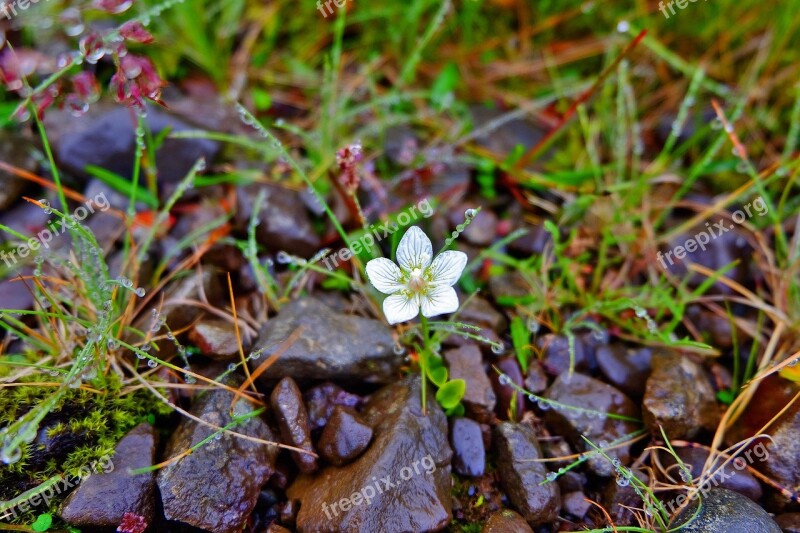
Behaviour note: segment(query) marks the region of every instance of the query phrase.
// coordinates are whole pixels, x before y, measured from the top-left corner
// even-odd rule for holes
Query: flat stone
[[[651,369],[652,350],[646,347],[638,348],[632,348],[619,344],[601,346],[597,351],[597,360],[601,371],[609,382],[629,395],[642,396],[645,391],[646,381]]]
[[[556,376],[568,371],[572,364],[572,370],[583,372],[590,370],[592,366],[587,358],[584,350],[584,346],[581,340],[575,337],[573,347],[574,353],[571,354],[570,347],[570,343],[568,337],[554,334],[546,334],[537,338],[536,345],[543,351],[542,365],[544,369],[548,374]]]
[[[136,515],[149,524],[153,522],[156,500],[155,472],[137,475],[130,475],[128,470],[148,467],[154,464],[156,444],[153,428],[148,424],[140,424],[127,433],[118,443],[109,464],[98,464],[104,469],[85,478],[76,490],[69,495],[62,505],[59,515],[71,525],[83,527],[117,527],[123,520],[126,514]]]
[[[316,452],[313,447],[307,413],[300,390],[292,378],[286,377],[279,382],[273,390],[270,399],[270,403],[284,443],[307,451],[315,454]],[[301,472],[310,473],[317,469],[317,460],[314,455],[293,451],[289,452]]]
[[[490,421],[496,404],[496,398],[491,382],[483,365],[481,352],[478,347],[473,344],[466,344],[458,348],[447,350],[442,354],[447,363],[450,379],[463,379],[467,385],[462,401],[467,411],[474,415],[478,420],[486,422]]]
[[[447,420],[428,387],[427,412],[423,413],[421,398],[421,383],[418,376],[413,376],[381,389],[371,396],[362,414],[364,421],[374,429],[372,445],[354,461],[342,467],[328,466],[313,475],[300,475],[287,492],[288,498],[300,500],[300,509],[297,518],[297,531],[333,531],[370,533],[390,528],[396,531],[439,531],[450,523],[452,506],[450,465],[452,454],[447,439]]]
[[[472,419],[461,417],[454,417],[450,423],[450,440],[453,450],[453,468],[456,473],[463,476],[474,477],[483,476],[485,469],[485,451],[482,433],[480,425]]]
[[[227,360],[238,353],[238,343],[235,332],[235,327],[232,323],[220,320],[205,320],[196,324],[190,332],[189,338],[199,349],[202,354],[216,360]]]
[[[710,431],[714,430],[720,418],[714,391],[702,367],[698,364],[678,353],[661,352],[653,355],[652,362],[652,372],[646,383],[646,389],[643,401],[643,418],[654,436],[661,436],[660,426],[669,439],[691,439],[703,428]]]
[[[393,352],[394,344],[391,330],[380,321],[351,315],[338,314],[314,298],[307,297],[292,301],[264,325],[254,346],[255,350],[262,350],[261,358],[265,359],[273,354],[284,341],[300,326],[304,328],[300,335],[259,378],[265,382],[286,376],[296,379],[312,379],[327,380],[336,379],[377,383],[387,383],[396,379],[402,359]],[[249,363],[254,370],[260,364],[259,360]]]
[[[269,478],[273,470],[278,447],[243,439],[229,434],[222,434],[220,439],[213,438],[190,454],[170,463],[158,472],[157,481],[161,494],[164,514],[167,520],[177,521],[215,533],[232,533],[240,531],[256,504],[261,487]],[[230,408],[234,395],[226,390],[214,389],[196,398],[190,413],[205,421],[222,428],[231,422]],[[212,434],[217,430],[184,417],[171,437],[164,452],[164,459],[176,457]],[[253,417],[235,426],[232,431],[260,439],[275,442],[275,438],[266,423],[259,417]],[[235,405],[235,414],[243,415],[250,411],[251,405],[241,398]]]
[[[670,530],[679,533],[706,533],[715,532],[738,533],[781,533],[781,529],[765,510],[748,498],[730,490],[719,488],[712,488],[695,499],[670,521]]]
[[[71,131],[56,138],[54,150],[59,163],[73,175],[86,178],[91,176],[84,170],[89,165],[98,166],[129,179],[133,173],[135,142],[135,118],[127,108],[116,106],[95,117],[88,115],[78,120],[70,119]],[[203,157],[210,165],[221,147],[218,142],[205,139],[176,139],[166,138],[155,154],[159,182],[176,183],[185,177],[198,159]],[[156,135],[168,127],[173,132],[192,130],[191,126],[154,106],[148,106],[147,121],[149,129]]]
[[[329,422],[329,420],[337,406],[349,408],[358,408],[362,405],[363,400],[360,396],[350,393],[333,383],[329,382],[325,382],[309,389],[304,393],[304,397],[309,417],[309,422],[313,431],[324,428]]]
[[[545,417],[547,424],[559,435],[565,436],[573,447],[581,451],[587,450],[587,445],[581,436],[585,436],[598,446],[604,441],[609,445],[640,428],[636,422],[608,417],[608,413],[636,419],[638,415],[638,410],[635,404],[619,390],[594,378],[577,373],[570,376],[566,371],[556,379],[546,393],[545,397],[562,405],[543,404],[548,407]],[[595,474],[602,476],[612,476],[616,470],[604,456],[594,455],[586,463]],[[630,444],[622,444],[606,452],[609,457],[619,459],[624,465],[630,461]]]
[[[494,429],[494,445],[497,455],[496,464],[501,483],[513,506],[532,527],[551,523],[557,518],[560,508],[560,491],[557,483],[551,482],[540,486],[541,482],[546,480],[547,470],[543,463],[533,461],[543,458],[534,430],[525,425],[508,422],[500,422]]]
[[[366,450],[373,436],[372,428],[364,423],[358,415],[343,407],[336,406],[327,424],[323,430],[318,443],[320,455],[334,465],[341,466],[353,460]]]
[[[481,533],[533,533],[533,531],[524,518],[517,513],[509,509],[505,509],[491,515],[482,528]]]
[[[316,253],[320,247],[320,240],[314,228],[304,202],[299,192],[277,184],[267,183],[259,183],[240,187],[237,191],[239,206],[236,216],[237,225],[244,230],[248,227],[258,195],[263,192],[265,196],[264,202],[259,209],[259,224],[256,228],[256,240],[266,246],[274,253],[281,251],[307,258]]]
[[[562,498],[563,506],[563,510],[567,513],[581,520],[585,516],[592,504],[587,501],[585,494],[581,491],[574,491],[565,494]]]

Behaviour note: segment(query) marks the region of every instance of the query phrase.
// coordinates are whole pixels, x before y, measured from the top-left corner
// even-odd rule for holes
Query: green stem
[[[421,320],[422,338],[423,348],[420,354],[420,358],[419,358],[422,377],[422,401],[423,413],[426,413],[426,387],[428,378],[427,374],[428,370],[429,332],[429,327],[427,317],[420,315]]]

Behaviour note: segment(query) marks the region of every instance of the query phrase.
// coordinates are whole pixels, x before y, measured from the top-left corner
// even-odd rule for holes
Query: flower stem
[[[422,398],[421,398],[423,414],[426,414],[426,388],[428,377],[427,375],[428,371],[429,337],[429,328],[427,319],[424,315],[420,315],[421,323],[423,348],[419,358],[420,366],[422,377],[422,384],[421,388],[422,394]]]

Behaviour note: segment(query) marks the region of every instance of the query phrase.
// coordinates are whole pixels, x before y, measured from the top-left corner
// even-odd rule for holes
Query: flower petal
[[[384,258],[376,258],[369,261],[366,266],[366,270],[370,283],[379,291],[385,294],[393,294],[404,287],[399,281],[402,275],[401,271],[397,265],[388,259]]]
[[[434,260],[430,268],[432,281],[436,286],[441,285],[452,286],[458,281],[467,263],[467,255],[459,251],[443,251]]]
[[[431,263],[433,251],[431,241],[420,228],[416,226],[412,226],[407,231],[402,238],[398,246],[396,254],[397,261],[401,268],[408,271],[417,268],[426,269]]]
[[[443,314],[452,313],[458,309],[459,303],[457,295],[454,289],[449,286],[440,285],[431,289],[426,295],[420,297],[422,313],[424,317],[431,317]]]
[[[417,316],[419,312],[419,303],[417,297],[413,296],[409,299],[405,294],[401,293],[388,296],[383,303],[383,309],[389,324],[394,324],[410,320]]]

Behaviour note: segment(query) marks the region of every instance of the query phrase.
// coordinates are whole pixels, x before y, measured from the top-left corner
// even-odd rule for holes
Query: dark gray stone
[[[269,320],[261,330],[254,349],[262,351],[261,359],[250,362],[251,368],[256,368],[261,361],[267,358],[300,326],[304,328],[301,334],[259,378],[267,381],[288,376],[298,379],[322,379],[362,380],[373,383],[386,383],[395,379],[403,359],[393,352],[394,342],[391,330],[380,321],[351,315],[338,314],[314,298],[307,297],[293,301],[282,308],[278,315]]]

